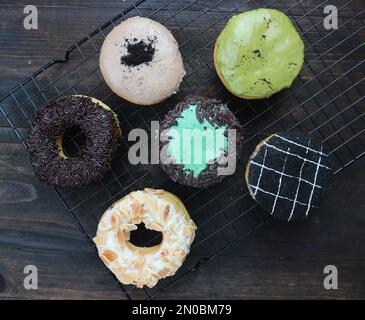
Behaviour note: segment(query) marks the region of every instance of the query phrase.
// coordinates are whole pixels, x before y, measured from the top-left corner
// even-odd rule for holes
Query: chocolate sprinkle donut
[[[111,167],[112,158],[117,149],[121,135],[119,124],[114,113],[110,110],[93,101],[90,97],[78,96],[68,96],[51,102],[39,110],[33,120],[28,134],[29,152],[29,157],[35,173],[41,181],[51,186],[69,189],[84,186],[102,178]],[[65,131],[76,127],[80,128],[85,136],[85,143],[77,158],[69,158],[61,154],[61,151],[56,142]]]
[[[232,112],[228,109],[227,105],[218,100],[196,96],[188,96],[172,110],[168,112],[160,126],[160,131],[161,133],[176,125],[178,118],[181,118],[182,113],[191,105],[197,105],[196,116],[199,122],[202,123],[204,119],[214,126],[219,127],[226,126],[225,136],[227,136],[229,129],[236,129],[236,157],[239,158],[239,152],[242,146],[243,140],[242,127],[237,119]],[[223,175],[218,175],[218,169],[220,165],[218,159],[214,159],[213,163],[209,163],[206,167],[198,176],[194,177],[193,172],[185,169],[183,165],[174,162],[169,164],[165,164],[161,162],[160,166],[165,173],[175,182],[197,188],[206,188],[223,180],[225,176]],[[160,146],[160,150],[164,156],[168,156],[164,153],[165,147],[169,142],[165,139],[161,139]],[[227,157],[227,152],[223,155]]]

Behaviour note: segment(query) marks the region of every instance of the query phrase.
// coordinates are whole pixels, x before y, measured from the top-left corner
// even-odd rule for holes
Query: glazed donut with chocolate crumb
[[[100,69],[105,81],[114,93],[123,98],[133,103],[140,105],[151,105],[159,103],[172,95],[178,91],[180,84],[185,73],[182,59],[177,42],[169,30],[159,23],[148,18],[134,17],[122,22],[111,31],[106,38],[102,46],[100,56]]]
[[[39,110],[33,120],[28,135],[29,157],[35,173],[41,181],[51,186],[69,189],[84,186],[102,178],[110,168],[113,157],[120,143],[121,133],[117,117],[108,106],[96,99],[84,96],[68,96],[51,102]],[[81,129],[85,136],[85,143],[77,157],[73,158],[67,157],[63,149],[62,138],[65,131],[76,127]]]

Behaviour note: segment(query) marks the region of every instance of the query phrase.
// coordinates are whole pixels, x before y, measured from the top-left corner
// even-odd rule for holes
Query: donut
[[[54,101],[39,109],[32,121],[28,134],[29,158],[36,176],[43,182],[51,186],[70,189],[86,185],[102,178],[110,168],[113,157],[120,143],[121,131],[117,117],[107,105],[94,98],[74,95],[76,96],[67,96]],[[62,143],[62,138],[65,131],[75,127],[81,129],[85,136],[85,143],[77,157],[66,157]]]
[[[300,72],[304,59],[304,44],[290,19],[283,13],[274,9],[257,9],[242,13],[231,18],[217,39],[214,51],[214,61],[216,70],[225,87],[236,96],[246,99],[260,99],[269,97],[273,94],[291,86],[293,81]]]
[[[135,191],[124,197],[108,208],[100,220],[94,240],[101,260],[114,274],[120,282],[126,285],[134,285],[140,288],[147,285],[150,289],[155,286],[159,280],[174,275],[186,259],[195,236],[196,227],[183,203],[174,195],[166,191],[147,188],[141,191]],[[130,234],[142,221],[147,229],[154,230],[162,233],[162,243],[151,247],[138,247],[130,242]]]
[[[169,30],[157,22],[147,18],[137,17],[133,17],[124,21],[114,28],[107,36],[102,46],[100,56],[100,69],[105,81],[114,93],[123,98],[135,104],[142,105],[151,105],[156,104],[166,99],[177,92],[185,73],[182,59],[177,42]]]
[[[174,181],[181,184],[197,188],[206,188],[223,180],[226,175],[220,175],[218,171],[219,167],[226,167],[228,163],[221,162],[226,157],[232,159],[239,155],[239,151],[242,145],[242,127],[232,112],[228,109],[227,105],[215,99],[206,98],[197,96],[189,96],[182,101],[172,110],[166,115],[160,126],[160,154],[164,160],[159,162],[163,171]],[[233,145],[229,146],[228,134],[229,130],[235,130],[236,134],[236,139]],[[233,146],[237,150],[234,152]]]
[[[307,217],[313,208],[319,207],[326,191],[329,189],[332,172],[328,155],[324,152],[322,143],[309,135],[304,133],[290,132],[284,132],[272,135],[258,144],[255,150],[249,159],[245,174],[246,181],[248,188],[250,194],[265,210],[273,216],[281,220],[292,221],[303,219]]]

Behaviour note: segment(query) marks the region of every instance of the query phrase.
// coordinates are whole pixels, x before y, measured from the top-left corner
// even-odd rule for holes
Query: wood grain
[[[334,179],[334,185],[321,209],[308,221],[292,225],[273,221],[182,280],[158,297],[169,299],[259,299],[365,299],[365,233],[365,198],[365,159],[361,159]],[[0,116],[0,299],[125,299],[125,295],[82,236],[52,190],[40,183],[34,176],[25,152],[5,120]],[[3,0],[0,9],[2,20],[0,24],[0,93],[8,90],[29,74],[52,59],[62,57],[65,49],[123,9],[129,7],[133,1],[93,0],[86,1],[76,0],[41,0],[33,1],[40,13],[39,30],[27,31],[22,27],[24,2],[19,0],[9,1]],[[339,270],[339,291],[328,291],[323,288],[323,267],[328,264],[335,264]],[[39,290],[29,290],[23,288],[24,267],[30,264],[37,266],[39,271]],[[345,9],[341,16],[348,17],[365,8],[364,1],[354,1],[351,10]],[[309,9],[321,2],[309,0],[302,3],[303,8],[291,10],[294,17],[304,8]],[[189,8],[192,15],[201,12],[203,6],[212,3],[207,0]],[[151,0],[149,5],[140,6],[144,10],[157,7],[160,1]],[[169,8],[176,11],[188,2],[182,1]],[[325,59],[328,64],[336,60],[336,56],[330,55]],[[222,5],[219,12],[227,11],[230,7]],[[335,70],[335,77],[340,76],[343,70]],[[359,26],[351,23],[350,30],[355,30]],[[309,25],[311,21],[303,21],[303,28]],[[178,27],[175,21],[171,21],[171,28]],[[364,76],[358,70],[354,77]],[[358,54],[351,59],[361,59]],[[307,36],[314,37],[315,31]],[[340,49],[346,51],[346,45]],[[162,10],[160,17],[165,17]],[[314,55],[306,58],[314,59]]]

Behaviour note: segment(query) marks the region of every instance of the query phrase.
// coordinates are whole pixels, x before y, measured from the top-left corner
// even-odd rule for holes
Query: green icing
[[[257,9],[234,16],[228,23],[218,38],[216,46],[216,63],[218,71],[223,78],[228,89],[233,93],[239,96],[262,97],[268,97],[284,88],[290,87],[293,81],[300,71],[304,58],[304,45],[298,33],[288,17],[281,12],[273,9]]]
[[[200,123],[196,115],[196,111],[197,105],[189,105],[187,109],[184,110],[179,118],[177,118],[177,124],[169,128],[168,133],[170,140],[167,149],[167,155],[171,158],[178,164],[182,164],[186,172],[192,171],[195,178],[207,167],[207,162],[215,159],[222,155],[228,148],[228,139],[224,134],[226,130],[226,126],[214,126],[205,119]]]

